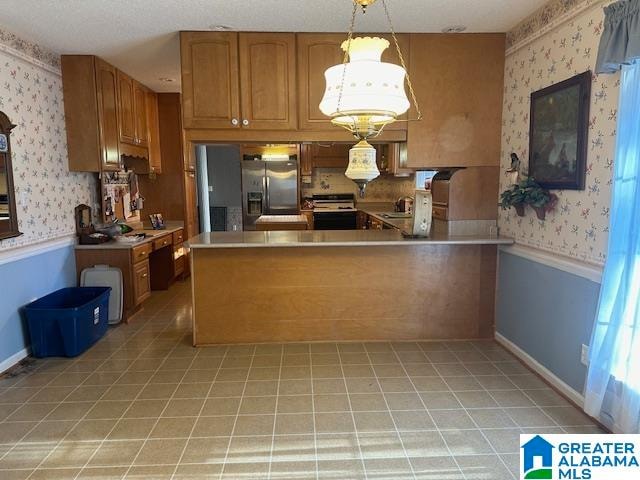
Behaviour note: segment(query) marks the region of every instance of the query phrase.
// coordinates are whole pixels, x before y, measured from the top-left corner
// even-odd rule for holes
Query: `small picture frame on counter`
[[[166,228],[162,214],[158,213],[154,213],[156,214],[150,214],[149,217],[152,227],[155,230],[162,230]]]

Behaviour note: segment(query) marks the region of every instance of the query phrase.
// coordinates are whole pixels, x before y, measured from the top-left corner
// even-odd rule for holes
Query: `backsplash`
[[[19,229],[24,235],[14,238],[0,241],[0,250],[23,246],[75,233],[74,207],[83,202],[93,207],[98,201],[95,175],[87,173],[70,173],[68,169],[64,112],[61,76],[52,67],[44,68],[41,64],[44,54],[30,43],[18,41],[15,36],[9,36],[11,43],[0,48],[0,107],[17,127],[13,129],[11,137],[13,169]],[[26,56],[31,52],[37,52],[39,57],[30,62]],[[14,53],[16,46],[30,46]],[[4,32],[0,40],[8,35]]]
[[[309,197],[315,194],[348,193],[354,193],[357,197],[358,191],[356,184],[345,176],[345,169],[331,168],[316,168],[313,172],[311,185],[302,185],[301,194],[302,197]],[[405,196],[413,196],[415,189],[415,180],[414,176],[408,177],[397,177],[381,175],[381,176],[369,183],[366,189],[366,195],[363,201],[370,202],[388,202],[395,201],[399,198]]]
[[[593,75],[589,130],[586,185],[585,191],[556,190],[559,200],[556,210],[547,215],[547,221],[538,221],[532,210],[528,208],[527,217],[518,217],[513,209],[499,212],[499,223],[502,234],[515,238],[518,243],[565,255],[596,264],[603,264],[606,257],[609,223],[609,215],[615,143],[620,76],[616,75]],[[604,20],[602,5],[598,3],[585,10],[581,9],[578,15],[506,57],[501,164],[502,172],[510,167],[510,152],[516,152],[523,161],[525,170],[528,164],[530,100],[531,93],[588,70],[593,71]],[[506,177],[501,174],[500,185],[501,192],[509,187]]]

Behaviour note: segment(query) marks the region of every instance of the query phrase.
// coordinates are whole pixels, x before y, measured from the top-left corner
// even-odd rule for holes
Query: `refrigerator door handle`
[[[270,178],[267,176],[265,176],[265,180],[266,186],[265,190],[266,192],[266,212],[267,214],[271,214],[270,197]]]

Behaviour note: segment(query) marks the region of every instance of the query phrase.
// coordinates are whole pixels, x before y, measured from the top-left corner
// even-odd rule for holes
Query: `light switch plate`
[[[588,346],[583,344],[581,347],[581,363],[586,366],[588,366],[589,360],[589,348]]]

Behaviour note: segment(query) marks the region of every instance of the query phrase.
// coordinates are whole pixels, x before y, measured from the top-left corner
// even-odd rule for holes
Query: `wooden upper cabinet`
[[[329,118],[320,111],[319,105],[323,97],[326,83],[324,73],[330,67],[344,62],[344,53],[340,45],[347,39],[346,34],[311,33],[307,34],[297,34],[299,126],[301,130],[334,130],[338,128],[332,125]],[[382,61],[400,65],[401,63],[391,35],[374,33],[362,34],[358,33],[357,36],[377,36],[387,39],[390,43],[390,47],[383,52]],[[406,64],[408,69],[410,60],[410,37],[406,34],[398,34],[397,39]],[[401,122],[385,127],[390,130],[407,130],[407,122]]]
[[[387,39],[391,45],[384,51],[381,60],[385,62],[401,65],[401,61],[397,51],[395,43],[391,34],[367,34],[370,36],[376,36]],[[410,70],[410,35],[406,34],[396,34],[397,41],[407,70]],[[407,131],[408,127],[408,123],[405,121],[400,121],[391,124],[385,127],[385,130],[402,130]],[[411,105],[413,104],[408,86],[405,79],[405,91]],[[409,114],[406,114],[399,117],[399,120],[407,120]]]
[[[183,118],[184,128],[238,128],[240,124],[238,34],[234,32],[181,32],[181,58],[182,72]]]
[[[98,115],[100,127],[99,130],[100,141],[101,145],[102,170],[119,170],[121,166],[121,161],[119,151],[119,139],[117,107],[117,76],[116,69],[112,66],[101,60],[97,57],[95,62],[98,108]]]
[[[137,144],[144,147],[148,145],[148,139],[149,133],[147,117],[147,109],[146,105],[147,99],[147,88],[137,82],[134,82],[134,105],[135,135]]]
[[[499,165],[503,90],[505,38],[504,34],[411,34],[410,73],[423,115],[423,120],[419,122],[410,122],[408,132],[408,153],[407,166],[413,168],[483,166],[495,166]]]
[[[239,38],[240,80],[242,123],[243,128],[270,130],[295,130],[297,126],[296,99],[296,77],[295,34],[287,33],[240,33]]]
[[[324,73],[327,68],[343,62],[344,54],[340,47],[342,43],[346,38],[345,34],[308,33],[310,34],[297,34],[298,103],[299,125],[300,130],[334,130],[338,128],[332,125],[329,118],[320,111],[319,106],[325,92],[325,80]]]
[[[161,152],[160,141],[159,122],[158,101],[158,97],[156,93],[149,90],[146,93],[145,107],[146,105],[146,119],[148,131],[148,158],[150,171],[157,173],[161,173]]]
[[[68,151],[69,171],[94,172],[116,170],[120,168],[119,138],[117,108],[117,81],[115,68],[96,57],[85,55],[63,55],[61,61]]]
[[[118,96],[119,110],[119,122],[120,142],[136,145],[136,126],[135,103],[134,80],[123,72],[117,71]]]

